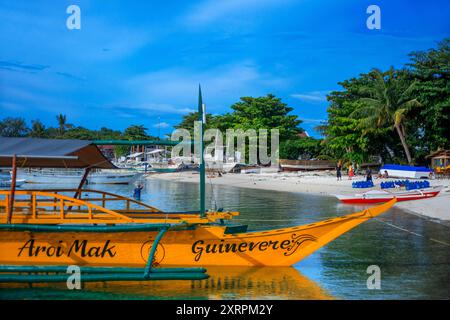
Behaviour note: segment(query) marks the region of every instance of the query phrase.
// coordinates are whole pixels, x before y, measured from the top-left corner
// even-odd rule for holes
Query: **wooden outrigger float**
[[[82,266],[83,281],[138,280],[161,279],[202,279],[207,277],[203,266],[288,266],[292,265],[346,232],[364,222],[385,212],[394,205],[396,199],[360,212],[302,226],[248,233],[246,226],[225,224],[225,220],[230,220],[239,213],[207,211],[205,207],[205,161],[200,162],[200,210],[193,212],[165,212],[141,202],[107,192],[82,189],[85,180],[91,168],[109,168],[114,167],[101,153],[93,142],[74,140],[56,140],[0,138],[0,166],[13,166],[13,180],[18,167],[55,167],[86,168],[86,173],[77,189],[22,190],[17,192],[13,186],[10,190],[0,191],[0,282],[38,282],[65,281],[67,275],[60,274],[65,270],[63,266],[73,265]],[[20,275],[19,272],[56,272],[54,276],[38,275]],[[202,120],[203,108],[200,91],[199,96],[199,120]],[[177,268],[160,268],[177,265]],[[198,268],[180,268],[188,266]]]

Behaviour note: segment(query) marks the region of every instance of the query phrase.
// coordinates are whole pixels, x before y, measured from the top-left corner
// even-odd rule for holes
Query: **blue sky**
[[[338,82],[368,71],[374,67],[385,69],[391,66],[400,67],[408,62],[408,53],[415,50],[424,50],[434,47],[437,41],[450,36],[450,2],[446,0],[353,1],[287,0],[250,0],[154,1],[114,0],[102,1],[52,0],[46,1],[0,0],[0,117],[19,116],[28,120],[40,119],[47,125],[56,125],[55,114],[65,113],[70,123],[96,129],[105,126],[122,130],[132,124],[144,124],[153,135],[158,133],[158,120],[161,124],[161,134],[172,132],[172,126],[180,121],[182,115],[196,109],[197,85],[201,83],[208,112],[216,114],[230,111],[229,106],[243,96],[257,96],[272,93],[282,98],[304,122],[302,126],[312,135],[318,136],[313,128],[326,118],[326,93],[339,88]],[[376,3],[381,9],[381,30],[369,30],[366,26],[366,7]],[[66,8],[73,3],[81,8],[81,30],[69,30],[66,26]]]

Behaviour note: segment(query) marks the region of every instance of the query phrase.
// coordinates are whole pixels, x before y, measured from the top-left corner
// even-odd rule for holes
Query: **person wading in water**
[[[133,198],[137,199],[135,200],[140,200],[141,198],[141,192],[143,188],[143,185],[139,184],[138,184],[134,190],[133,194]]]

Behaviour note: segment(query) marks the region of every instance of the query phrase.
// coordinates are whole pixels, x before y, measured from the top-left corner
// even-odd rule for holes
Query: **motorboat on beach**
[[[434,197],[438,195],[442,189],[442,186],[436,186],[433,187],[421,189],[402,191],[393,191],[393,192],[385,190],[372,190],[364,193],[352,195],[335,195],[341,202],[349,204],[366,204],[383,203],[395,199],[400,202],[403,201],[407,201],[425,199]]]

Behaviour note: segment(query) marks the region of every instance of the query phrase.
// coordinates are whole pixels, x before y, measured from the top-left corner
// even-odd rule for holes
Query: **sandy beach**
[[[220,177],[216,176],[207,178],[207,183],[248,188],[313,194],[327,196],[331,196],[337,194],[349,195],[362,192],[369,189],[352,189],[352,182],[363,180],[364,176],[355,176],[353,180],[349,180],[344,176],[342,181],[337,181],[333,172],[309,172],[307,173],[262,173],[240,174],[225,174]],[[398,207],[410,213],[425,216],[429,218],[450,221],[450,180],[429,180],[432,186],[442,185],[445,187],[437,197],[423,200],[398,203]],[[198,173],[192,172],[180,172],[178,173],[171,173],[153,174],[148,177],[151,179],[159,179],[184,182],[198,183],[199,178]],[[378,189],[381,182],[396,179],[374,179],[374,184]]]

